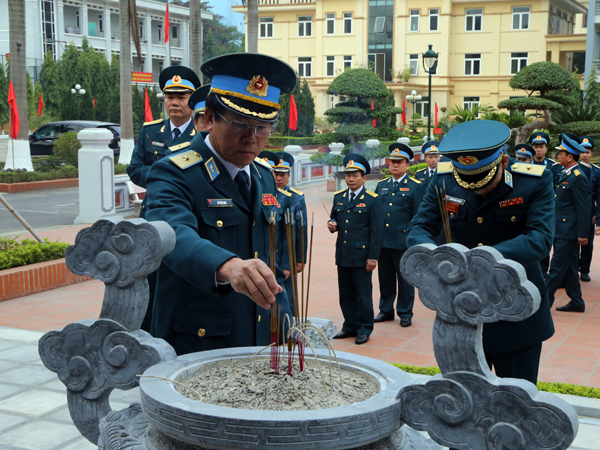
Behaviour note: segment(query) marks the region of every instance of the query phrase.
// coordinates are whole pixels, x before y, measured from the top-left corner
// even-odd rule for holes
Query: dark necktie
[[[393,184],[393,188],[397,188],[399,184],[399,181],[394,181]]]
[[[173,131],[174,138],[173,141],[175,143],[177,141],[181,134],[181,130],[180,132],[179,128],[175,128]]]
[[[356,195],[353,191],[352,193],[351,191],[350,196],[349,204],[351,204],[354,200],[356,196]]]
[[[429,173],[430,178],[433,177],[434,171],[435,170],[430,170]]]
[[[252,203],[250,191],[248,185],[248,175],[244,170],[240,170],[236,175],[234,181],[236,182],[238,191],[239,191],[248,209],[252,210]]]

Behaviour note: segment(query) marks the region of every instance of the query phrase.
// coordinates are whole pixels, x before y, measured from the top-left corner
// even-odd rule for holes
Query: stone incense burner
[[[534,385],[523,380],[497,378],[486,365],[482,345],[482,324],[502,320],[520,321],[536,312],[541,297],[521,266],[505,259],[495,250],[486,246],[471,250],[455,244],[441,246],[423,245],[409,249],[400,263],[404,277],[418,288],[421,301],[436,312],[433,334],[435,355],[442,374],[417,381],[385,362],[347,353],[337,353],[341,365],[375,381],[379,389],[372,398],[346,406],[306,411],[261,411],[229,408],[192,400],[178,393],[172,382],[137,376],[143,374],[177,380],[201,370],[203,365],[252,356],[257,348],[237,348],[196,353],[177,357],[171,346],[139,329],[147,305],[148,285],[145,277],[159,266],[162,258],[174,248],[175,234],[165,222],[127,221],[101,220],[78,234],[75,245],[67,249],[66,260],[71,272],[102,280],[107,285],[100,318],[71,324],[61,330],[47,333],[39,341],[39,352],[43,363],[66,385],[70,414],[80,433],[103,450],[298,449],[329,449],[430,450],[445,447],[479,450],[561,450],[569,447],[577,434],[578,418],[572,407],[555,396],[538,392]],[[140,385],[141,401],[122,411],[111,411],[109,400],[112,389],[128,390]],[[332,322],[311,318],[329,339],[336,333]],[[324,347],[319,334],[307,335],[314,347]],[[317,349],[317,354],[327,359],[328,351]],[[416,431],[427,431],[431,440]]]

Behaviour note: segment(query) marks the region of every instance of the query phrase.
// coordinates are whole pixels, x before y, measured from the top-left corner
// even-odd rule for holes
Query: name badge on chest
[[[232,207],[233,205],[232,200],[230,199],[207,199],[208,206],[211,207]]]
[[[153,146],[161,147],[163,148],[165,147],[165,143],[161,142],[154,141],[150,144]]]

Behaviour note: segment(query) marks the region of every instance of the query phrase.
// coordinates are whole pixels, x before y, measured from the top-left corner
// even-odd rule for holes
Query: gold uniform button
[[[392,193],[392,196],[395,196],[395,193]]]
[[[363,250],[365,247],[365,245],[363,245]]]
[[[346,241],[344,241],[344,244],[346,244]]]
[[[259,314],[258,319],[257,321],[260,322],[261,320],[261,314],[260,316]]]
[[[350,210],[347,210],[347,213],[350,213]]]
[[[514,222],[512,223],[516,222],[516,217],[514,216],[512,216],[510,220],[512,221],[510,222]]]
[[[390,213],[388,213],[387,216],[390,216]]]
[[[482,243],[478,243],[477,246],[480,247],[478,246],[483,246],[483,244]]]
[[[477,221],[480,225],[483,221],[483,217],[478,217],[477,220]]]
[[[449,213],[449,217],[454,217],[454,213],[450,212],[452,213]]]
[[[566,222],[566,218],[563,218],[563,222]]]
[[[386,227],[389,227],[389,224],[386,223]]]
[[[199,337],[204,337],[206,333],[205,329],[201,328],[200,328],[197,333]]]
[[[345,230],[345,233],[347,233],[347,230]]]
[[[223,227],[223,222],[220,220],[219,219],[216,223],[217,227],[219,228]]]
[[[194,156],[196,157],[200,157],[200,154],[198,152],[194,152]]]
[[[258,252],[255,252],[254,256],[256,260],[258,257]]]
[[[349,223],[349,220],[346,220],[346,223]]]
[[[392,206],[392,203],[389,203],[389,206]]]

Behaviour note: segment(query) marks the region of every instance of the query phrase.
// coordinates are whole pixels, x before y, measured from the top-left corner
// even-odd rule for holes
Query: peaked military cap
[[[550,141],[550,139],[549,135],[544,132],[539,131],[541,132],[536,132],[530,135],[529,139],[528,141],[530,145],[539,144],[544,144],[548,145]]]
[[[276,165],[272,167],[275,172],[289,173],[294,163],[294,157],[290,154],[286,152],[277,152],[276,155],[278,159],[276,161]]]
[[[565,151],[568,153],[575,155],[579,155],[588,151],[580,145],[579,138],[571,133],[563,133],[560,137],[560,145],[556,149],[561,151]]]
[[[422,154],[426,155],[431,154],[439,154],[439,148],[440,144],[438,141],[432,140],[434,141],[429,141],[425,143],[422,147]]]
[[[288,64],[276,58],[262,54],[248,53],[234,53],[216,57],[203,63],[201,70],[207,77],[211,78],[211,92],[224,107],[238,114],[253,119],[268,122],[272,122],[277,119],[280,108],[279,99],[280,95],[291,91],[296,86],[296,73]]]
[[[510,138],[510,129],[502,122],[487,120],[475,120],[462,123],[451,129],[440,144],[440,153],[452,160],[454,179],[461,188],[470,190],[481,189],[493,181],[503,156],[502,147]]]
[[[258,158],[262,159],[268,164],[272,167],[275,167],[279,159],[277,155],[273,152],[269,151],[263,151],[259,154]]]
[[[394,143],[389,146],[389,150],[390,154],[389,159],[392,160],[400,160],[405,159],[409,161],[413,158],[414,155],[412,149],[408,145],[401,143]]]
[[[188,101],[188,106],[196,113],[200,114],[204,114],[206,99],[212,85],[204,85],[193,92]]]
[[[581,142],[581,146],[589,150],[590,150],[594,148],[594,142],[591,136],[581,136],[580,138]]]
[[[364,176],[370,174],[370,166],[367,160],[361,154],[352,153],[345,156],[343,160],[344,172],[362,171]]]
[[[198,77],[193,70],[185,66],[177,65],[170,66],[162,70],[159,76],[159,85],[162,91],[166,93],[171,92],[176,92],[191,93],[202,85]]]
[[[519,144],[515,146],[515,154],[517,158],[533,158],[534,150],[530,145],[526,144]]]

